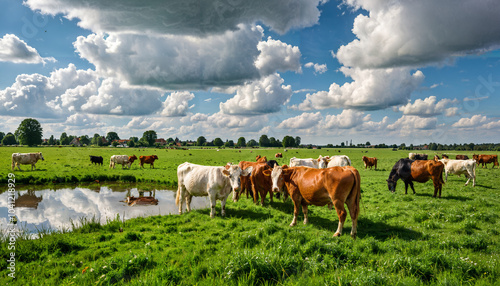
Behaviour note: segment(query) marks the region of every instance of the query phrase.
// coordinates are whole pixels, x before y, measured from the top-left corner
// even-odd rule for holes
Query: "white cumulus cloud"
[[[440,115],[444,113],[448,116],[456,115],[457,108],[446,108],[451,105],[459,102],[455,99],[455,100],[445,98],[439,101],[438,102],[436,96],[431,96],[424,99],[418,99],[413,103],[409,103],[403,106],[399,107],[399,111],[403,112],[404,115],[415,115],[423,117],[430,117]]]
[[[56,62],[56,60],[52,57],[48,57],[44,58],[40,56],[36,49],[30,46],[25,42],[17,37],[16,35],[10,34],[5,34],[0,40],[0,62],[11,62],[15,63],[36,64],[42,63],[44,64],[48,61]]]
[[[174,92],[169,95],[163,104],[163,109],[161,112],[161,116],[171,117],[186,116],[189,108],[189,101],[195,97],[194,94],[187,91],[181,92]]]
[[[487,121],[487,116],[475,115],[470,118],[462,118],[457,122],[452,125],[452,127],[462,128],[466,128],[475,127],[479,126]]]
[[[278,128],[285,129],[307,129],[316,127],[320,122],[323,118],[323,117],[320,112],[315,112],[317,113],[302,113],[301,115],[289,118],[285,120],[278,125]]]

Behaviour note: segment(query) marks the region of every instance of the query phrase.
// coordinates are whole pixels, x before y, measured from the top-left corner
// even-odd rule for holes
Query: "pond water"
[[[153,189],[148,187],[146,191],[138,185],[126,184],[121,184],[101,186],[95,184],[86,186],[70,186],[54,189],[45,189],[37,190],[17,187],[15,194],[16,200],[14,210],[17,217],[17,228],[30,233],[36,233],[40,230],[58,230],[71,228],[71,220],[75,223],[79,222],[81,218],[90,218],[94,217],[104,223],[109,219],[115,219],[118,213],[121,219],[128,219],[143,216],[178,214],[178,208],[175,204],[175,198],[176,192],[171,190]],[[1,233],[5,233],[9,219],[8,214],[8,192],[4,191],[0,195],[0,227]],[[139,197],[141,194],[145,196],[152,196],[159,201],[157,205],[137,205],[129,206],[125,201],[128,196]],[[194,209],[209,207],[208,197],[194,197],[190,206]]]

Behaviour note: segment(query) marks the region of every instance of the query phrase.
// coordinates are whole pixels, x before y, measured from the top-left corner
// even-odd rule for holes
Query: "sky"
[[[155,130],[159,138],[176,138],[195,141],[201,135],[210,141],[216,138],[236,141],[240,137],[258,140],[262,134],[281,140],[285,135],[301,137],[303,144],[338,144],[344,142],[380,144],[473,143],[499,143],[500,138],[500,7],[497,0],[389,0],[345,0],[341,1],[309,0],[169,0],[136,1],[132,0],[0,0],[0,132],[15,132],[23,118],[35,118],[42,124],[44,139],[53,135],[58,139],[62,133],[79,136],[117,132],[120,138],[139,137],[147,130]]]

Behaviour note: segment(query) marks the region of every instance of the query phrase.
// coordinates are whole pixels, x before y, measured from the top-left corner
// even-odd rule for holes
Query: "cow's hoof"
[[[338,232],[337,232],[332,236],[334,237],[338,237],[342,235]]]
[[[356,239],[357,234],[355,233],[353,234],[352,232],[351,235],[352,239]]]
[[[292,223],[288,226],[292,227],[296,225],[295,223]]]

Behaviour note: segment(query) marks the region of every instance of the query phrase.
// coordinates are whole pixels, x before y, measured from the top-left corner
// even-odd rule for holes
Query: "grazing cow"
[[[215,210],[216,200],[221,200],[221,214],[225,217],[225,206],[227,198],[232,190],[234,198],[240,186],[240,176],[249,176],[253,168],[249,167],[243,170],[238,165],[226,165],[225,167],[213,166],[203,166],[186,162],[178,166],[177,170],[178,184],[178,188],[176,198],[176,203],[179,207],[179,213],[182,214],[182,206],[185,201],[187,211],[190,211],[190,205],[192,196],[209,196],[211,209],[210,214],[211,219],[215,216]]]
[[[101,156],[95,156],[89,155],[90,157],[91,164],[97,164],[95,165],[100,164],[102,167],[103,163],[103,157]]]
[[[283,157],[282,153],[276,153],[275,156],[275,158],[282,158]]]
[[[467,179],[465,186],[467,186],[472,177],[474,187],[476,184],[476,177],[475,173],[476,165],[476,160],[458,160],[442,159],[440,160],[445,166],[445,182],[447,182],[448,173],[453,174],[460,176],[460,175],[464,174]]]
[[[459,160],[467,160],[470,158],[466,155],[456,155],[456,159]],[[443,157],[444,158],[445,158],[444,154]],[[447,156],[446,158],[448,158]]]
[[[157,155],[154,155],[150,156],[141,156],[139,157],[140,163],[140,167],[144,168],[144,163],[150,164],[150,168],[154,168],[154,161],[159,159],[158,158]]]
[[[144,197],[140,197],[128,196],[126,201],[128,205],[128,206],[139,205],[156,205],[158,204],[158,200],[151,196]]]
[[[261,155],[257,155],[256,157],[256,161],[262,163],[263,163],[267,162],[267,158],[266,156],[262,157]]]
[[[415,157],[416,153],[409,153],[409,154],[408,158],[412,160],[415,160]]]
[[[445,154],[442,154],[442,158],[445,159],[449,159],[449,156]],[[459,156],[463,156],[467,157],[468,160],[468,157],[464,155],[456,155]]]
[[[413,181],[422,183],[432,179],[434,186],[434,193],[433,197],[436,197],[439,190],[439,197],[441,197],[442,184],[444,183],[442,176],[442,173],[445,166],[442,162],[431,160],[422,160],[400,159],[393,167],[387,181],[389,190],[394,193],[396,188],[397,182],[400,178],[405,184],[405,194],[407,194],[408,185],[410,185],[414,194],[416,193],[413,185]]]
[[[115,169],[116,164],[121,164],[122,166],[122,170],[127,164],[129,169],[130,168],[132,163],[138,158],[134,155],[133,156],[121,155],[112,155],[110,158],[110,164],[109,168],[111,168]]]
[[[352,165],[351,161],[349,157],[345,155],[337,155],[335,156],[329,157],[329,161],[327,167],[327,168],[336,167],[336,166],[341,167],[350,166]]]
[[[304,224],[308,223],[308,205],[323,206],[329,204],[334,204],[339,220],[338,227],[333,237],[341,236],[344,223],[347,215],[344,204],[347,204],[352,222],[351,236],[355,239],[357,231],[357,221],[360,209],[359,204],[361,196],[360,185],[360,176],[358,171],[354,168],[350,166],[344,167],[335,167],[324,169],[316,169],[304,167],[289,167],[285,165],[283,166],[277,166],[271,171],[267,170],[263,173],[271,177],[273,190],[280,190],[284,184],[291,199],[292,198],[294,205],[294,216],[290,226],[296,225],[300,205],[304,215]]]
[[[374,166],[376,170],[377,166],[377,158],[375,157],[372,158],[364,156],[363,155],[362,159],[364,163],[365,169],[367,169],[367,167],[370,167],[370,169]]]
[[[487,164],[489,163],[493,163],[493,169],[495,165],[496,166],[499,167],[499,165],[497,155],[478,155],[474,154],[473,157],[473,159],[477,162],[478,166],[480,164],[482,164],[482,168],[487,168]]]
[[[415,154],[415,160],[426,160],[428,159],[428,155],[426,154]]]
[[[43,162],[44,158],[41,152],[37,152],[39,153],[13,153],[12,155],[11,168],[13,171],[17,165],[18,168],[20,172],[21,171],[20,166],[22,164],[27,165],[31,165],[31,171],[36,170],[36,165],[37,161],[41,159]]]
[[[251,162],[246,161],[242,161],[238,164],[241,169],[245,169],[250,167],[254,168],[253,169],[250,176],[246,177],[240,177],[241,181],[241,189],[239,193],[235,196],[233,196],[233,201],[238,201],[240,195],[245,191],[248,199],[248,193],[250,190],[253,196],[254,203],[257,203],[260,195],[260,201],[261,205],[264,205],[264,200],[267,195],[268,191],[270,195],[270,201],[272,204],[273,200],[272,183],[270,177],[264,175],[263,172],[265,170],[273,170],[267,163]]]

